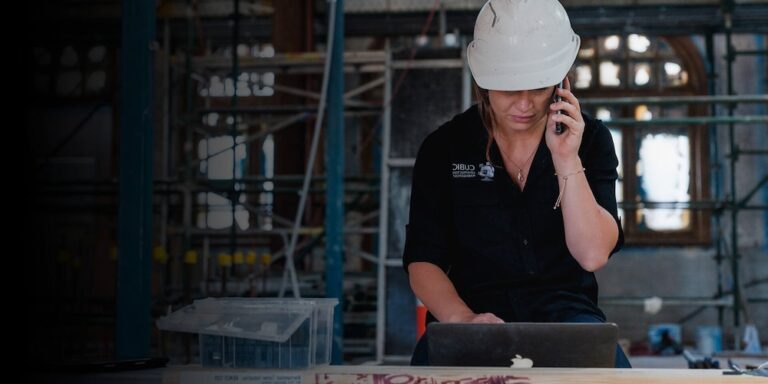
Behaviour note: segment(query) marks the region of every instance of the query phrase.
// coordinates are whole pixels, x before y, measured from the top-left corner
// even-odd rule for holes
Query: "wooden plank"
[[[557,383],[592,384],[640,384],[657,383],[690,384],[725,383],[767,383],[765,378],[742,375],[724,375],[722,370],[654,369],[611,369],[537,368],[525,369],[491,368],[417,367],[393,366],[328,366],[304,371],[240,369],[220,369],[197,367],[185,367],[169,368],[164,375],[163,383],[217,384],[239,382],[245,382],[253,384],[553,384]]]

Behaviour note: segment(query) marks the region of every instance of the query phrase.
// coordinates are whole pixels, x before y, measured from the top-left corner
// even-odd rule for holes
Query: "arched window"
[[[704,244],[709,242],[709,211],[690,209],[688,203],[707,199],[709,195],[708,164],[708,145],[706,127],[699,125],[655,125],[652,120],[660,118],[680,118],[708,114],[706,105],[688,105],[644,104],[640,102],[630,105],[609,105],[587,104],[582,108],[588,113],[602,120],[611,129],[620,163],[617,199],[620,203],[619,211],[628,244]],[[636,34],[584,38],[572,75],[574,91],[580,99],[594,98],[688,96],[706,94],[706,77],[700,54],[690,39],[685,37],[654,37]],[[624,125],[610,124],[613,119],[651,120],[646,124]]]

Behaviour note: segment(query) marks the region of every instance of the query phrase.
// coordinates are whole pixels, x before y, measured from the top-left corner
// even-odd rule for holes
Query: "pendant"
[[[524,178],[521,170],[519,170],[516,177],[519,183],[523,183]]]

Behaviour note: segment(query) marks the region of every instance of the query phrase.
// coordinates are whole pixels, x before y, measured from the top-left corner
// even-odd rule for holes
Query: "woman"
[[[581,40],[572,30],[566,13],[557,0],[490,0],[483,6],[476,22],[474,39],[468,47],[468,60],[476,86],[478,103],[429,135],[421,146],[414,169],[410,215],[403,261],[414,293],[431,312],[428,321],[486,323],[515,322],[605,322],[605,316],[597,305],[597,284],[593,272],[601,268],[624,242],[618,217],[614,190],[618,164],[609,130],[599,122],[583,114],[566,76],[575,59]],[[412,365],[427,364],[426,337],[421,338],[414,353]],[[626,358],[617,347],[617,367],[630,367]],[[556,124],[562,125],[563,133],[556,132]]]

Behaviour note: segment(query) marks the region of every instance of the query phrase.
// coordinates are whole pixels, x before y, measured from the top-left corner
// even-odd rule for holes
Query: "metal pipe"
[[[345,132],[345,121],[343,113],[345,108],[344,90],[345,86],[344,69],[344,0],[331,0],[331,12],[335,13],[333,26],[329,35],[334,43],[329,46],[329,54],[331,58],[330,75],[328,91],[328,116],[325,146],[326,173],[328,177],[325,210],[325,267],[326,297],[336,297],[342,304],[344,300],[343,281],[344,277],[343,258],[344,238],[343,234],[344,220],[344,178],[345,150],[344,146]],[[343,320],[344,306],[342,305],[334,312],[331,363],[342,364],[343,332]],[[347,100],[347,104],[352,104],[352,100]]]
[[[422,59],[418,60],[393,60],[390,65],[395,69],[462,69],[464,64],[461,59]]]
[[[696,209],[713,210],[726,208],[728,204],[725,202],[713,200],[700,200],[696,201],[686,201],[688,202],[680,201],[623,201],[617,202],[621,207],[627,209],[658,208],[673,208]]]
[[[239,234],[245,236],[293,234],[294,228],[274,228],[272,229],[244,229],[239,230]],[[374,234],[379,233],[378,227],[346,227],[342,230],[344,234]],[[228,229],[208,229],[196,228],[191,230],[191,235],[217,235],[224,236],[229,234]],[[295,231],[300,235],[317,235],[324,232],[324,227],[300,227]],[[170,235],[176,235],[183,234],[183,227],[175,226],[170,226],[168,230]]]
[[[300,192],[304,189],[295,187],[279,187],[268,190],[263,187],[250,187],[244,188],[239,192],[250,193],[268,192],[273,193],[289,193]],[[223,193],[227,193],[231,190],[225,187],[205,186],[199,186],[192,188],[193,191],[200,192],[206,192],[204,191]],[[366,193],[379,191],[380,187],[375,186],[369,187],[360,187],[354,186],[346,189],[347,192],[352,193]],[[308,193],[312,194],[317,193],[323,193],[327,189],[321,186],[308,189]]]
[[[578,100],[580,105],[632,105],[636,104],[657,105],[696,104],[703,104],[707,103],[712,104],[749,103],[768,103],[768,95],[710,95],[708,96],[657,96],[602,98],[583,98]]]
[[[152,81],[154,71],[156,22],[154,3],[126,1],[122,3],[122,18],[120,68],[120,121],[119,134],[120,140],[119,163],[120,186],[118,222],[118,255],[116,305],[115,354],[118,359],[150,357],[151,312],[152,296],[151,288],[152,244],[152,193],[154,141],[154,89]],[[72,132],[54,151],[59,149],[85,125],[81,123],[80,127]]]
[[[285,241],[282,249],[277,252],[273,253],[270,260],[270,264],[274,264],[278,260],[284,257],[287,250],[286,248],[289,242]],[[309,246],[314,246],[314,239],[305,239],[297,244],[295,249],[296,251],[305,249]],[[285,239],[285,237],[290,233],[281,234],[281,239]]]
[[[739,117],[730,116],[726,117],[722,116],[696,116],[681,118],[655,118],[648,120],[624,119],[615,119],[604,121],[605,124],[610,126],[621,125],[646,126],[665,125],[694,125],[717,124],[732,124],[736,123],[745,124],[763,124],[768,123],[768,115],[738,116]]]
[[[722,186],[724,185],[723,178],[722,164],[720,162],[718,132],[716,124],[709,124],[710,162],[710,168],[712,177],[711,184],[713,188],[713,195],[716,200],[723,200]],[[712,234],[715,239],[715,254],[714,258],[717,265],[717,297],[722,297],[724,292],[722,267],[723,255],[722,248],[723,244],[722,235],[722,212],[713,212],[713,218],[714,224],[712,227]],[[716,93],[716,83],[717,75],[715,71],[716,64],[715,59],[714,37],[712,32],[708,30],[706,37],[707,79],[707,87],[709,96]],[[717,307],[718,319],[718,325],[723,328],[724,322],[724,307]],[[710,104],[709,112],[713,117],[718,115],[716,105]]]
[[[186,186],[182,186],[182,201],[183,205],[182,216],[182,224],[181,233],[183,236],[183,249],[185,253],[192,250],[191,244],[192,230],[193,226],[192,219],[192,210],[193,200],[192,191]],[[191,300],[191,289],[192,265],[186,262],[186,259],[183,263],[182,274],[185,302]],[[167,230],[169,234],[173,234],[173,230],[171,226]]]
[[[261,183],[269,181],[274,182],[296,183],[304,180],[304,175],[296,174],[285,174],[281,175],[268,176],[254,175],[245,175],[239,178],[232,180],[228,179],[223,181],[231,182],[232,181],[239,183]],[[345,180],[351,182],[378,182],[380,176],[373,174],[362,174],[364,175],[349,176],[345,177]],[[324,174],[315,174],[309,179],[314,182],[322,182],[327,181],[327,176]],[[155,179],[155,183],[160,183],[177,184],[180,180],[172,179]],[[214,182],[221,181],[223,180],[209,179],[200,177],[195,180],[199,182]],[[89,180],[82,180],[82,182],[89,182]],[[105,182],[111,182],[111,180],[105,180]]]
[[[639,209],[643,208],[652,209],[671,209],[676,208],[680,209],[699,210],[718,212],[731,209],[730,203],[726,202],[651,202],[619,202],[619,206],[626,209],[631,208]],[[36,209],[37,212],[48,210],[59,212],[77,211],[77,209],[86,209],[91,208],[100,210],[100,214],[107,214],[110,208],[114,208],[114,204],[110,203],[97,203],[69,204],[64,208],[57,200],[47,202],[43,201]],[[740,205],[739,210],[766,210],[768,205],[762,204]],[[77,192],[78,193],[62,194],[68,196],[94,196],[113,195],[116,193],[93,193],[89,194]],[[251,206],[249,210],[253,212],[264,213],[261,209]],[[353,233],[372,233],[368,230],[364,231],[358,231]],[[178,207],[178,204],[171,204],[170,207]],[[55,194],[58,198],[61,194]],[[278,227],[284,229],[289,227]]]
[[[331,66],[332,55],[330,54],[333,48],[334,40],[334,34],[329,32],[327,40],[328,53],[325,58],[324,72],[321,90],[321,98],[319,102],[314,128],[310,152],[303,182],[299,205],[296,214],[291,235],[286,254],[286,262],[293,263],[293,257],[298,236],[299,229],[302,219],[308,194],[309,183],[314,166],[317,150],[325,109],[326,97],[328,90]],[[335,28],[336,6],[336,1],[330,0],[329,23],[330,32]],[[294,289],[294,297],[300,297],[298,290],[298,283],[295,274],[292,277],[295,282]]]
[[[752,149],[739,149],[737,153],[740,155],[768,155],[768,150]]]
[[[385,80],[383,76],[377,78],[358,87],[345,93],[343,99],[348,100],[354,97],[384,84]]]
[[[170,75],[170,58],[171,54],[170,41],[170,24],[168,18],[165,17],[163,27],[163,46],[164,50],[162,78],[163,85],[162,90],[162,120],[161,167],[161,178],[169,178],[169,166],[171,150],[170,133],[170,90],[171,86]],[[166,252],[168,251],[167,236],[166,232],[168,223],[168,197],[167,193],[162,200],[161,210],[160,231],[160,245]]]
[[[55,196],[70,196],[80,194],[93,196],[98,195],[103,195],[110,196],[118,193],[118,186],[109,186],[109,188],[92,188],[90,189],[78,186],[64,187],[49,186],[45,189],[39,190],[39,194]],[[303,189],[296,187],[279,187],[268,190],[263,187],[249,187],[240,190],[239,193],[259,193],[263,192],[278,193],[292,193],[301,192]],[[202,186],[193,186],[188,189],[193,192],[214,192],[222,194],[228,194],[232,190],[225,186],[221,187],[200,185]],[[172,187],[164,188],[160,186],[154,186],[153,194],[162,196],[184,193],[180,190]],[[360,187],[354,186],[346,188],[346,192],[362,194],[375,192],[381,188],[376,186],[366,187]],[[307,192],[311,194],[324,193],[326,190],[323,186],[310,188]]]
[[[280,92],[296,96],[304,97],[310,99],[317,100],[321,97],[318,93],[292,87],[279,85],[273,85],[274,90]],[[347,107],[355,107],[374,108],[375,104],[356,100],[352,100],[351,98],[344,101]]]
[[[203,271],[202,274],[204,280],[205,278],[205,283],[202,288],[203,292],[203,295],[207,297],[210,289],[209,283],[211,279],[209,266],[210,254],[210,237],[206,234],[203,238],[202,266]]]
[[[734,305],[734,301],[733,298],[714,299],[710,298],[697,298],[669,297],[665,298],[661,297],[663,306],[698,306],[702,305],[713,306],[730,307]],[[605,297],[600,297],[600,304],[606,306],[644,306],[648,298]]]
[[[764,55],[768,54],[768,50],[739,50],[732,52],[736,55]]]
[[[246,175],[232,180],[221,180],[202,178],[198,178],[194,180],[200,183],[207,182],[218,182],[223,181],[241,183],[262,183],[270,181],[273,182],[283,182],[287,183],[303,181],[303,175],[286,174],[268,177],[257,175],[250,176]],[[68,179],[70,180],[52,181],[41,181],[38,185],[53,186],[85,186],[89,185],[96,186],[105,186],[112,187],[118,185],[118,181],[114,179]],[[379,182],[379,176],[375,174],[366,175],[349,176],[345,177],[345,181],[352,182]],[[171,178],[155,178],[152,184],[159,185],[167,185],[170,187],[175,187],[179,184],[185,181],[181,179]],[[314,175],[311,180],[315,182],[322,182],[328,180],[324,174]]]
[[[310,99],[317,100],[321,97],[319,93],[314,92],[306,90],[282,85],[278,84],[275,84],[271,86],[276,92],[280,92],[294,96],[298,96]]]
[[[237,146],[241,144],[237,142],[238,133],[237,128],[238,123],[237,120],[238,114],[234,112],[237,108],[238,102],[239,62],[239,55],[238,51],[239,45],[240,23],[240,0],[233,0],[234,10],[233,14],[232,45],[232,72],[233,92],[231,100],[231,104],[233,111],[231,115],[232,119],[230,126],[230,134],[233,143],[232,150],[232,170],[231,179],[237,178]],[[231,183],[230,200],[232,223],[230,227],[230,241],[229,254],[232,258],[236,252],[237,244],[237,226],[236,211],[239,199],[239,193],[237,189],[237,183]],[[226,282],[227,272],[232,270],[231,265],[226,267],[222,267],[223,271],[222,278],[222,290],[226,293]]]
[[[402,167],[406,168],[413,167],[415,163],[415,158],[388,158],[390,159],[386,159],[387,165],[393,167]]]
[[[363,251],[358,249],[359,250],[352,250],[346,249],[345,251],[350,254],[355,255],[363,259],[372,263],[377,263],[379,262],[378,258],[374,255]],[[386,265],[389,267],[402,267],[402,259],[394,259],[390,260],[386,260]]]
[[[269,114],[269,110],[262,110],[263,113],[246,114],[240,116],[240,123],[246,125],[252,126],[271,125],[281,121],[284,117],[282,118],[278,115]],[[213,126],[194,121],[184,125],[175,122],[173,125],[179,128],[189,128],[201,134],[209,134],[213,136],[218,136],[226,133],[225,127],[222,127],[218,124]],[[373,109],[369,111],[357,110],[345,110],[345,117],[349,118],[366,117],[379,117],[382,111]],[[315,116],[316,109],[312,111],[307,111],[307,118],[311,118]],[[194,114],[196,120],[199,114]],[[211,98],[209,95],[206,100]]]
[[[308,105],[276,105],[246,106],[241,106],[234,110],[230,107],[211,107],[198,109],[195,115],[200,115],[210,113],[216,113],[227,114],[235,112],[241,114],[261,114],[265,113],[278,114],[294,114],[303,113],[310,116],[318,110],[318,105],[306,104]],[[380,108],[375,106],[351,106],[345,110],[345,113],[362,112],[380,112]]]
[[[295,265],[293,261],[293,256],[286,253],[287,260],[281,277],[281,281],[278,292],[278,297],[284,297],[289,275],[296,276]],[[290,242],[287,237],[287,233],[281,233],[280,237],[282,240],[284,245],[283,249],[285,250],[288,246]],[[292,286],[292,290],[294,293],[299,292],[299,287],[298,285]],[[298,282],[298,278],[296,281]]]
[[[290,75],[317,75],[322,74],[322,68],[318,68],[311,66],[299,66],[288,64],[286,64],[282,67],[277,67],[273,64],[258,66],[251,67],[255,70],[263,72],[274,72],[275,74]],[[374,73],[383,73],[383,65],[379,64],[355,64],[346,62],[344,66],[344,73],[347,74]],[[444,67],[453,68],[459,68],[454,64],[445,64]],[[248,66],[242,65],[244,61],[241,61],[241,68],[247,70]],[[259,58],[259,60],[266,60],[263,58]],[[254,98],[259,96],[250,96]]]
[[[304,52],[302,53],[292,53],[288,54],[278,53],[269,58],[243,58],[240,63],[242,68],[246,69],[255,68],[267,69],[277,71],[290,67],[296,66],[301,67],[320,67],[321,71],[328,59],[325,52]],[[356,66],[373,63],[378,64],[385,60],[386,53],[383,51],[356,51],[352,52],[344,52],[344,63],[350,66]],[[230,62],[222,57],[214,56],[206,56],[195,58],[193,64],[195,68],[220,69],[225,69],[229,68]]]
[[[361,224],[367,221],[378,217],[380,213],[380,211],[379,210],[375,210],[363,215],[363,216],[350,220],[346,223],[345,228],[348,227],[356,225]]]
[[[384,346],[386,314],[386,276],[388,244],[389,189],[390,170],[391,120],[392,74],[393,68],[392,64],[390,40],[386,38],[385,47],[386,56],[385,67],[385,82],[383,102],[384,111],[382,118],[380,174],[381,175],[380,204],[378,248],[377,291],[377,305],[376,310],[377,314],[376,329],[376,362],[381,363],[384,358]]]
[[[698,308],[694,310],[677,321],[677,323],[685,323],[690,320],[697,316],[705,310],[708,307],[703,305]],[[744,288],[748,288],[756,286],[763,284],[768,283],[768,278],[764,278],[762,279],[755,279],[745,283]],[[724,291],[719,291],[712,299],[723,298],[727,293],[728,295],[733,294],[731,290]],[[723,307],[718,307],[718,312],[723,312]],[[748,299],[747,302],[755,302],[751,299]],[[719,322],[720,326],[723,326],[722,322]]]
[[[108,106],[108,104],[98,104],[92,108],[89,112],[59,143],[55,145],[53,149],[45,155],[43,161],[38,167],[37,171],[39,172],[41,168],[47,166],[51,158],[57,154],[62,149],[78,134],[101,108]]]
[[[757,185],[744,196],[738,206],[741,207],[746,206],[747,202],[765,185],[768,184],[768,175],[765,175],[757,184]]]
[[[701,201],[677,202],[663,202],[641,201],[627,201],[619,202],[619,205],[623,208],[683,208],[688,209],[711,210],[717,211],[732,208],[730,202],[715,200],[699,200]],[[740,207],[742,209],[754,209],[759,210],[764,209],[765,205],[755,205],[749,206],[745,205]]]
[[[186,25],[187,29],[186,40],[185,64],[186,84],[185,117],[181,123],[187,124],[192,116],[195,88],[195,84],[192,77],[192,62],[194,54],[194,12],[192,0],[187,0],[186,5]],[[191,193],[187,187],[183,194],[183,213],[182,222],[185,229],[182,243],[183,255],[192,250],[191,246],[192,210],[192,198]],[[181,176],[184,181],[185,187],[189,185],[193,179],[193,151],[194,145],[192,139],[192,133],[187,129],[184,133],[184,151],[185,166],[181,167]],[[191,277],[192,269],[191,265],[184,262],[182,270],[182,282],[185,302],[191,302]]]
[[[740,322],[741,288],[739,276],[739,260],[740,256],[738,248],[738,233],[737,229],[738,217],[736,182],[736,164],[737,158],[734,156],[730,156],[730,182],[731,188],[730,192],[731,210],[731,270],[733,282],[733,293],[734,301],[733,310],[734,334],[738,334],[740,327]],[[732,15],[729,10],[724,13],[726,42],[727,86],[727,91],[728,95],[735,95],[733,83],[733,61],[735,60],[733,43],[732,38]],[[737,146],[735,140],[735,128],[733,123],[730,123],[728,129],[729,141],[732,154],[737,152]],[[731,117],[734,115],[735,106],[732,104],[728,104],[728,116]],[[732,8],[733,4],[732,0],[724,0],[724,8]],[[735,349],[739,350],[739,340],[735,337],[734,344]]]

